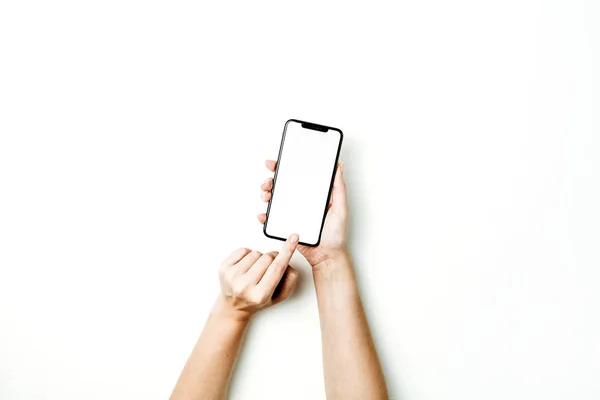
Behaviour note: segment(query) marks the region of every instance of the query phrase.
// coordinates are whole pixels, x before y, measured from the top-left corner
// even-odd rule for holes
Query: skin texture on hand
[[[298,244],[298,235],[291,235],[279,252],[262,253],[244,248],[234,251],[222,264],[219,270],[221,292],[215,303],[201,335],[196,344],[178,380],[171,396],[171,400],[222,399],[226,398],[229,379],[245,332],[251,317],[258,311],[287,299],[293,291],[297,283],[298,273],[289,266],[289,262]]]
[[[300,245],[298,247],[299,252],[303,255],[314,269],[320,268],[326,261],[334,259],[344,255],[347,251],[346,244],[348,209],[346,191],[346,187],[343,176],[343,164],[339,164],[336,170],[331,198],[324,224],[321,239],[319,246],[315,247]],[[269,177],[261,186],[262,194],[262,199],[267,203],[271,198],[271,191],[273,187],[273,178]],[[265,164],[271,172],[275,172],[277,162],[272,160],[267,160]],[[266,220],[266,213],[258,214],[258,219],[260,223],[264,224]]]

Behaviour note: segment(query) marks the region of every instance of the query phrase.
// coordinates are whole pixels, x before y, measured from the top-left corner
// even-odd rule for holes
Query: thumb
[[[290,266],[288,266],[279,285],[276,288],[272,297],[273,304],[276,304],[286,299],[291,295],[295,288],[298,280],[298,272]]]

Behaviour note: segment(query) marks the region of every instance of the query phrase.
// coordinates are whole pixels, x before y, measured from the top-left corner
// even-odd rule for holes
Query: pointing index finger
[[[267,292],[271,296],[279,283],[285,272],[292,256],[298,245],[299,239],[298,234],[292,234],[285,243],[279,253],[270,265],[257,286],[262,291]]]

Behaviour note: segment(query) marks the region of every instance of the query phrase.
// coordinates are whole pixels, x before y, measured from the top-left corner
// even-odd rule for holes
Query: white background
[[[55,2],[5,1],[0,4],[0,399],[166,399],[218,293],[217,264],[239,245],[272,251],[281,243],[264,239],[255,215],[264,210],[258,187],[267,175],[262,159],[276,156],[283,123],[291,117],[342,128],[345,134],[343,153],[352,213],[350,240],[366,308],[393,399],[598,399],[600,395],[600,227],[600,77],[600,2],[593,0],[426,1],[395,3],[261,2],[218,3],[137,1]],[[232,399],[323,399],[317,307],[309,269],[296,258],[302,281],[291,300],[256,317],[247,336],[231,386]]]

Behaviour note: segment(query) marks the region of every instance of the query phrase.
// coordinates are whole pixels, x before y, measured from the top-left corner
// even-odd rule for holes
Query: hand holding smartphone
[[[292,119],[287,121],[284,127],[271,194],[263,230],[264,234],[268,237],[284,241],[291,234],[295,233],[299,235],[301,244],[318,247],[328,206],[343,138],[342,130],[331,127]]]

